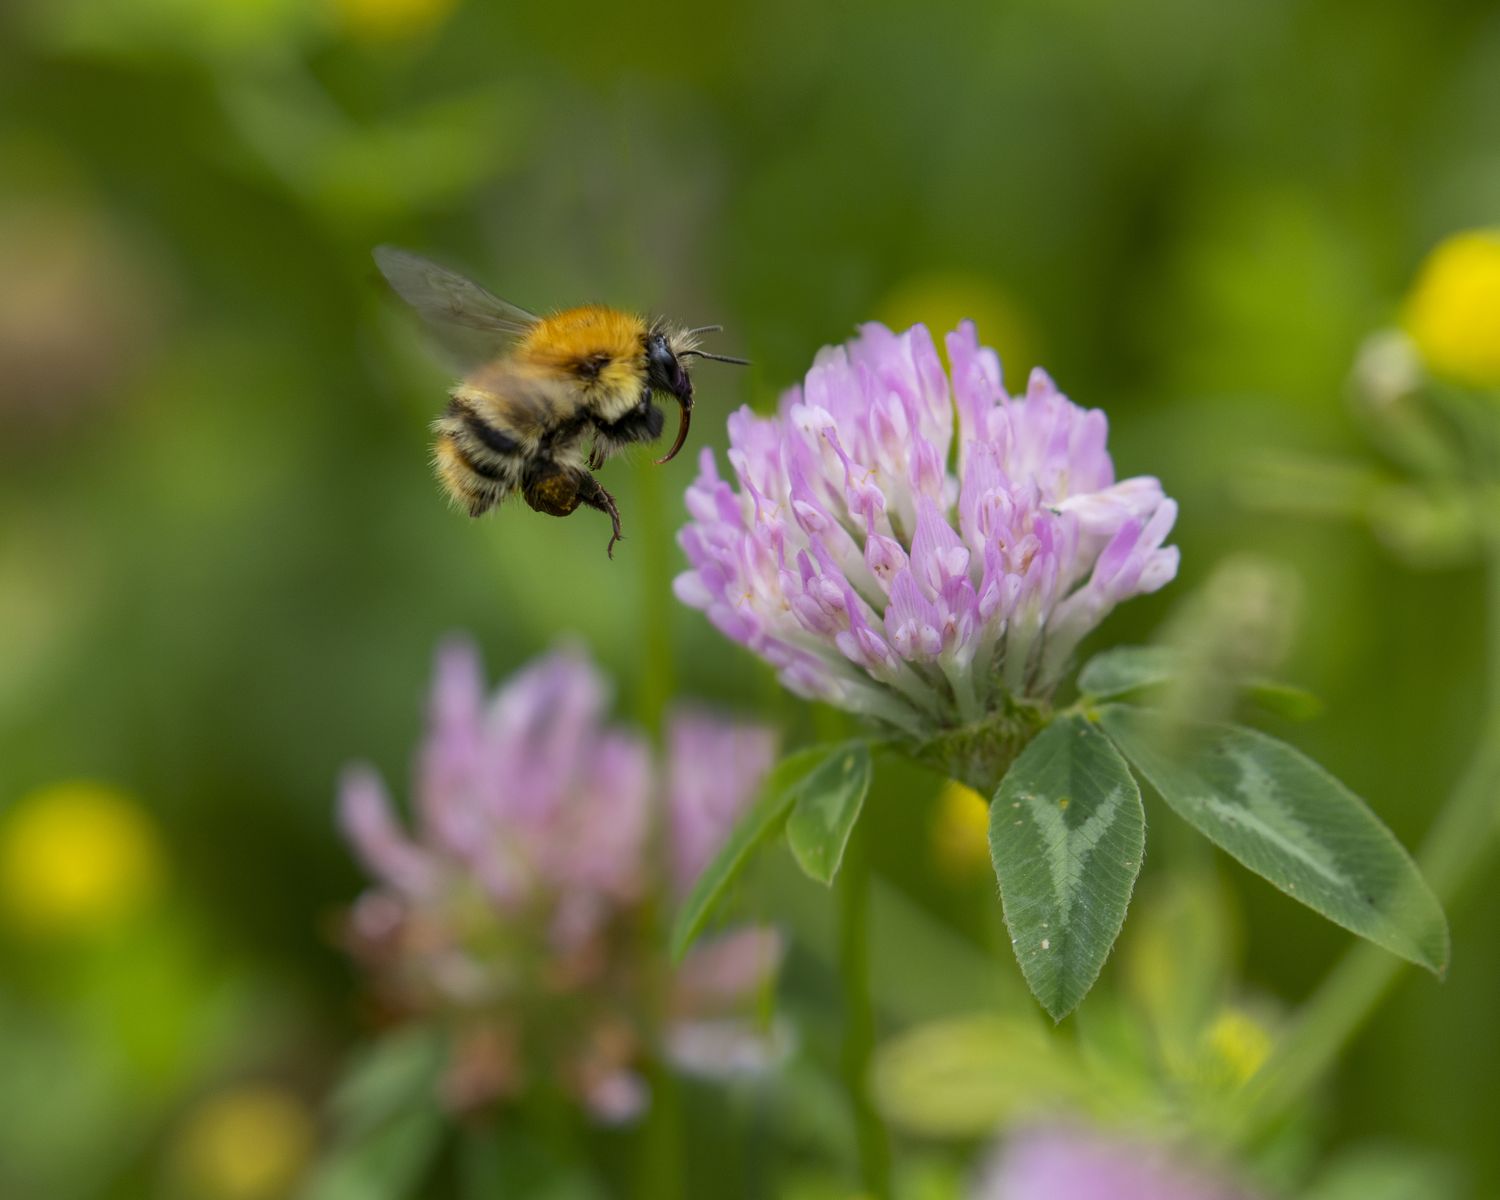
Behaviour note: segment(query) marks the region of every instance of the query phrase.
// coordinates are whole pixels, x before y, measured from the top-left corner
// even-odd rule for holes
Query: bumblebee
[[[654,441],[662,432],[665,417],[652,401],[657,394],[669,395],[679,404],[679,421],[674,443],[658,463],[668,463],[687,441],[694,401],[693,382],[684,364],[691,356],[744,365],[744,360],[699,350],[698,335],[719,331],[719,325],[685,329],[601,305],[588,305],[539,316],[499,299],[474,282],[423,257],[386,245],[374,250],[376,264],[396,293],[422,317],[467,371],[435,424],[434,465],[443,488],[473,517],[481,516],[517,490],[534,511],[565,517],[582,505],[604,512],[613,523],[608,555],[622,535],[617,503],[593,475],[609,457],[634,444]]]

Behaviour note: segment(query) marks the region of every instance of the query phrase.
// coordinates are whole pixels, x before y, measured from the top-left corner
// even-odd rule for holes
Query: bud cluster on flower
[[[604,722],[608,693],[598,673],[578,653],[558,651],[527,667],[487,699],[476,652],[460,642],[439,653],[428,734],[418,760],[415,783],[415,837],[400,828],[381,780],[365,766],[346,771],[339,798],[341,827],[378,884],[359,898],[349,922],[353,947],[376,971],[388,1000],[402,1011],[442,1014],[460,1038],[444,1088],[455,1108],[518,1096],[540,1072],[550,1076],[602,1119],[630,1119],[649,1099],[639,1066],[659,1052],[688,1069],[753,1065],[764,1044],[746,1017],[776,970],[781,948],[773,931],[746,927],[703,945],[671,974],[644,920],[650,906],[683,894],[723,840],[771,764],[776,746],[768,730],[682,713],[669,723],[666,770],[659,771],[645,740]]]
[[[923,325],[898,335],[878,324],[866,324],[851,343],[821,351],[801,385],[784,395],[777,416],[763,418],[744,408],[729,419],[729,459],[738,487],[719,477],[711,450],[702,452],[700,475],[686,496],[690,520],[679,536],[691,568],[675,581],[678,597],[772,664],[792,691],[864,714],[917,737],[974,722],[1016,697],[1046,698],[1063,675],[1080,640],[1120,601],[1163,587],[1177,572],[1178,550],[1163,545],[1177,512],[1154,477],[1115,481],[1103,412],[1073,405],[1039,369],[1022,397],[1007,396],[998,361],[967,322],[946,337],[951,376]]]

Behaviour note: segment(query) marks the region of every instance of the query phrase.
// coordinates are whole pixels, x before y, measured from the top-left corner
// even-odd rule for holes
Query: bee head
[[[693,404],[692,382],[682,361],[693,356],[739,365],[748,365],[746,360],[707,352],[697,348],[697,334],[720,331],[718,324],[686,330],[671,336],[654,328],[647,336],[646,347],[648,382],[652,388],[665,391],[676,397],[680,405],[680,423],[673,445],[665,456],[658,460],[659,464],[670,461],[680,450],[687,437]]]
[[[693,389],[691,379],[666,334],[654,330],[646,338],[647,381],[651,388],[671,394],[676,398],[680,406],[679,428],[672,447],[659,462],[664,463],[674,458],[685,442],[689,430],[693,403]]]
[[[692,401],[692,384],[687,372],[667,336],[659,332],[653,332],[646,338],[646,351],[648,383],[655,390],[668,392],[690,408]]]

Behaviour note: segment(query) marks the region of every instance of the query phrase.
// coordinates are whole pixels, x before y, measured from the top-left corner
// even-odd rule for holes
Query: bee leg
[[[536,461],[528,468],[522,483],[523,498],[532,509],[548,515],[569,516],[581,503],[610,515],[612,523],[612,535],[606,551],[612,559],[614,544],[622,538],[619,513],[614,499],[591,474],[573,467],[566,467],[550,461]]]
[[[546,459],[529,464],[522,481],[522,495],[528,505],[537,512],[560,517],[570,515],[581,503],[580,478],[591,478],[573,468],[564,467]]]
[[[612,558],[614,544],[622,539],[620,516],[613,496],[601,486],[593,476],[583,473],[579,485],[578,497],[581,502],[608,514],[612,522],[612,535],[607,547],[607,555]]]

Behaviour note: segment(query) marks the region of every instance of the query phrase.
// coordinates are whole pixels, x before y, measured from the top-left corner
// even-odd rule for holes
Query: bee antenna
[[[679,352],[678,357],[696,356],[711,360],[737,365],[751,366],[750,360],[740,358],[716,354],[694,349]]]

